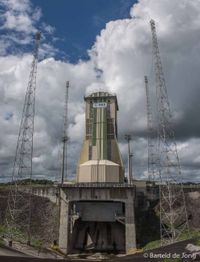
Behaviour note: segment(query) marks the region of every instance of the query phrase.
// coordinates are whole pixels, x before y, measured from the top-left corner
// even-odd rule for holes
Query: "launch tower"
[[[77,182],[121,182],[121,184],[124,180],[124,171],[122,162],[118,146],[117,139],[117,118],[118,104],[116,95],[111,94],[107,92],[97,92],[85,97],[86,108],[85,111],[85,137],[82,148],[79,162],[78,166],[77,177]]]

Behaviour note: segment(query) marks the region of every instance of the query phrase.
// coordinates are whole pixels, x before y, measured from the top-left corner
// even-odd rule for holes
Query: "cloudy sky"
[[[146,104],[145,92],[143,80],[144,75],[148,75],[152,95],[154,91],[154,70],[152,60],[152,53],[151,34],[149,21],[152,17],[156,23],[160,49],[172,112],[174,117],[174,126],[184,181],[200,181],[200,122],[199,118],[200,106],[200,82],[199,78],[200,58],[200,0],[141,0],[137,1],[131,0],[58,0],[0,0],[0,123],[0,181],[5,181],[9,179],[12,169],[23,102],[28,80],[32,58],[33,36],[39,29],[42,33],[42,40],[40,50],[37,80],[33,170],[34,178],[44,178],[59,179],[61,162],[61,141],[63,120],[65,81],[70,80],[69,101],[69,132],[68,177],[73,178],[75,174],[78,157],[84,134],[84,95],[96,90],[107,90],[117,94],[119,106],[119,143],[125,166],[126,162],[127,146],[123,136],[129,132],[133,138],[133,149],[134,157],[133,161],[134,175],[138,178],[144,179],[147,175]]]

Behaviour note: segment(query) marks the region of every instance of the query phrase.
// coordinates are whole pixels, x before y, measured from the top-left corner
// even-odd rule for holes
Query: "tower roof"
[[[108,91],[97,91],[99,92],[94,92],[84,97],[84,99],[85,101],[90,100],[95,100],[101,97],[102,98],[114,98],[115,100],[117,110],[119,110],[118,105],[117,97],[116,94],[107,92]]]

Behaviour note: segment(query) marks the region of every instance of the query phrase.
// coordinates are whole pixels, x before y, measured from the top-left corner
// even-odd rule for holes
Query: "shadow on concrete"
[[[136,230],[137,234],[136,235],[138,246],[138,248],[142,248],[143,247],[148,243],[160,239],[160,221],[158,216],[156,215],[155,210],[155,206],[156,206],[158,202],[157,201],[153,201],[148,209],[149,210],[142,210],[139,208],[138,207],[135,211],[136,226]]]

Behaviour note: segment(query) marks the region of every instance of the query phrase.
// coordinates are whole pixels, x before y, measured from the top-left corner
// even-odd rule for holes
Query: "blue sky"
[[[59,50],[65,52],[61,54],[64,55],[71,62],[75,62],[79,59],[88,59],[87,50],[92,46],[95,41],[96,37],[105,26],[106,23],[112,20],[121,19],[128,17],[130,17],[129,13],[132,6],[135,0],[66,0],[53,1],[45,0],[31,0],[35,5],[41,7],[43,15],[45,22],[56,28],[55,35],[59,38],[55,44]]]
[[[39,18],[35,19],[35,28],[40,28],[43,33],[44,41],[54,47],[56,50],[54,57],[74,63],[76,63],[79,59],[86,60],[88,59],[87,50],[91,48],[95,41],[96,37],[105,26],[107,22],[119,19],[130,18],[130,9],[137,0],[66,0],[58,0],[60,1],[52,0],[31,0],[32,6],[29,15],[30,16],[34,9],[39,10],[38,14]],[[15,42],[14,44],[7,48],[8,53],[27,52],[32,48],[27,44],[22,45]],[[1,33],[8,38],[11,32],[13,35],[13,30],[8,30],[8,27],[1,29]],[[0,3],[0,9],[3,14],[8,8],[8,6],[4,7],[1,0]],[[23,38],[23,34],[14,27],[10,29],[15,29],[15,36],[20,33],[20,42]],[[46,25],[49,29],[48,30],[53,32],[44,32]],[[26,11],[28,14],[28,7]],[[49,54],[50,57],[53,54]],[[2,22],[2,18],[0,22]]]

